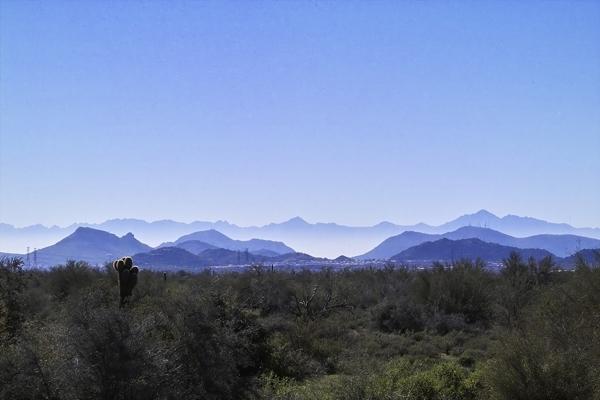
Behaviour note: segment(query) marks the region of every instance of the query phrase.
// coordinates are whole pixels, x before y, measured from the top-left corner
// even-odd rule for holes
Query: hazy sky
[[[387,220],[400,223],[439,223],[483,207],[498,214],[514,213],[585,226],[600,226],[600,2],[499,1],[413,2],[166,2],[160,1],[32,2],[0,1],[0,221],[15,224],[66,224],[77,221],[95,222],[114,217],[167,218],[185,221],[225,219],[243,225],[280,221],[298,215],[310,220],[362,225]]]

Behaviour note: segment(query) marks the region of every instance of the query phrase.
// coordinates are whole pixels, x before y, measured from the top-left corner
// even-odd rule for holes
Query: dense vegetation
[[[410,270],[399,267],[340,271],[280,272],[258,267],[243,273],[167,274],[141,270],[132,299],[120,309],[117,274],[110,265],[101,271],[75,261],[44,271],[23,270],[20,259],[3,259],[0,264],[0,399],[364,399],[600,399],[600,269],[581,261],[575,271],[555,271],[551,259],[525,261],[513,253],[500,273],[486,271],[481,262],[464,260],[451,265],[435,265],[425,270]]]

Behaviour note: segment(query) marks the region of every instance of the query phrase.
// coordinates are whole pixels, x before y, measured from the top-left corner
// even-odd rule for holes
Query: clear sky
[[[282,221],[298,214],[311,222],[326,221],[363,226],[385,220],[400,223],[439,223],[484,208],[501,215],[513,213],[584,226],[600,226],[600,1],[490,1],[372,2],[326,1],[271,2],[55,1],[32,2],[0,1],[0,221],[20,225],[38,223],[62,225],[77,221],[96,222],[115,217],[192,221],[225,219],[243,225]]]

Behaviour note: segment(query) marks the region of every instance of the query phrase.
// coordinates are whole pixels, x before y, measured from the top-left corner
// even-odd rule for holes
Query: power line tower
[[[34,248],[33,256],[34,268],[37,268],[37,248]]]
[[[27,246],[26,259],[26,266],[28,267],[32,266],[30,264],[30,248],[31,247]]]

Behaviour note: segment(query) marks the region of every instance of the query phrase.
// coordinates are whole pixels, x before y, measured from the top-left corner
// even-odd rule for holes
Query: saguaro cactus
[[[133,288],[137,285],[137,275],[139,271],[138,267],[133,266],[133,261],[131,257],[124,257],[113,262],[113,266],[118,274],[118,281],[120,297],[120,307],[123,307],[126,301],[127,297],[131,296]]]

